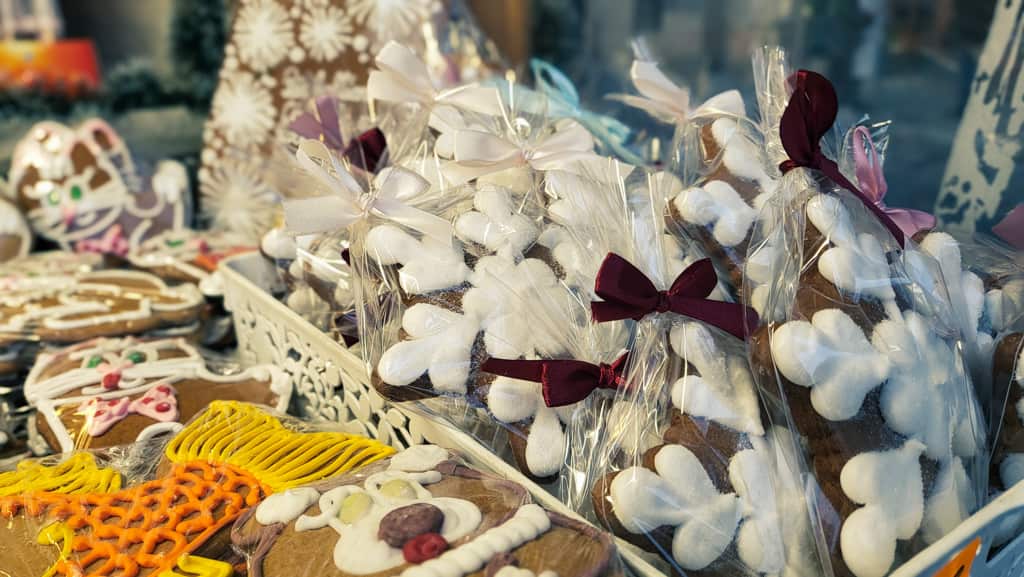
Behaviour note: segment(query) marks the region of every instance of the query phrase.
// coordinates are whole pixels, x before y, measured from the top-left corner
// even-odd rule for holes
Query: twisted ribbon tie
[[[854,194],[881,222],[891,233],[900,246],[904,247],[904,232],[894,220],[869,197],[862,192],[843,175],[836,162],[826,157],[821,149],[820,140],[832,127],[838,111],[838,98],[833,86],[827,78],[813,71],[799,70],[795,75],[795,87],[780,122],[780,139],[789,158],[778,165],[783,174],[795,168],[806,168],[818,170],[838,185]]]
[[[935,217],[927,212],[909,209],[887,207],[884,203],[884,198],[887,192],[887,185],[877,151],[871,138],[870,131],[864,126],[857,126],[853,133],[853,151],[856,175],[861,192],[897,224],[906,236],[912,236],[921,230],[932,229],[936,223]]]
[[[1019,250],[1024,250],[1024,203],[1020,203],[1014,208],[998,223],[992,227],[992,232],[1008,244]]]
[[[128,240],[124,237],[123,230],[120,224],[114,224],[106,230],[102,237],[95,239],[84,239],[75,243],[75,251],[79,253],[88,253],[109,254],[119,256],[125,256],[129,251],[130,245]]]
[[[426,65],[409,47],[390,40],[380,51],[375,58],[376,70],[370,71],[367,82],[367,97],[370,102],[378,101],[397,103],[413,103],[428,108],[438,104],[446,104],[465,110],[493,116],[501,116],[503,107],[500,93],[493,87],[485,87],[474,84],[466,85],[438,92],[433,83]]]
[[[529,167],[536,171],[561,170],[571,171],[571,164],[580,161],[595,161],[601,157],[593,152],[594,140],[589,131],[578,122],[570,121],[568,125],[534,142],[515,143],[488,132],[476,130],[460,130],[455,133],[453,141],[454,160],[445,164],[442,170],[452,185],[457,186],[486,175],[514,168]]]
[[[296,234],[308,234],[341,230],[360,220],[372,215],[409,227],[448,245],[452,242],[452,227],[449,222],[425,211],[406,205],[407,201],[426,191],[431,185],[417,174],[399,167],[388,167],[376,175],[370,191],[364,190],[360,184],[330,152],[322,142],[306,139],[296,152],[297,161],[307,172],[328,188],[333,194],[311,198],[287,200],[284,204],[285,219],[288,230]]]
[[[546,98],[548,103],[548,114],[556,118],[572,118],[582,125],[603,144],[605,148],[629,163],[636,164],[643,164],[643,159],[627,148],[625,144],[630,135],[630,128],[620,121],[612,117],[595,113],[582,107],[580,96],[572,81],[559,69],[546,61],[538,59],[531,59],[530,65],[538,92]]]
[[[690,94],[687,88],[676,85],[659,69],[656,62],[641,60],[634,60],[630,73],[631,79],[640,96],[632,95],[615,95],[611,97],[628,105],[642,110],[665,123],[674,124],[682,124],[692,119],[704,116],[721,115],[746,116],[745,107],[741,94],[736,90],[728,90],[710,97],[695,109],[690,109]]]
[[[386,140],[384,134],[377,128],[372,128],[346,143],[337,112],[338,98],[331,96],[321,96],[314,100],[315,112],[304,112],[289,124],[289,128],[298,135],[308,139],[319,140],[330,150],[341,157],[347,158],[351,164],[374,174],[386,151]]]
[[[610,364],[602,363],[596,364],[575,360],[518,360],[490,358],[482,364],[481,369],[486,372],[515,379],[541,383],[544,402],[549,407],[559,407],[573,404],[583,400],[597,389],[609,389],[614,390],[624,386],[623,373],[629,353],[626,352]]]
[[[629,318],[639,320],[649,314],[671,312],[687,316],[715,326],[741,339],[758,326],[758,316],[754,310],[739,304],[716,301],[707,298],[716,287],[718,279],[710,259],[705,258],[692,264],[680,274],[667,291],[658,291],[654,284],[638,269],[616,253],[609,253],[599,269],[595,284],[595,293],[604,300],[591,302],[592,317],[598,322],[616,321]]]

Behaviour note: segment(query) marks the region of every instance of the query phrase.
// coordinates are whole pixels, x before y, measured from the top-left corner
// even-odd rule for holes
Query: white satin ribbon
[[[435,104],[446,104],[464,110],[495,116],[502,114],[502,102],[500,94],[496,88],[470,84],[442,91],[436,89],[430,77],[426,64],[409,48],[394,41],[389,41],[377,55],[375,61],[377,69],[370,72],[367,83],[367,96],[370,101],[377,100],[396,103],[415,103],[431,109]]]
[[[287,229],[293,234],[308,234],[341,230],[370,215],[398,223],[439,241],[451,245],[453,230],[449,222],[425,211],[409,206],[405,203],[430,188],[430,183],[415,173],[400,167],[386,167],[376,176],[369,191],[365,191],[360,184],[330,152],[322,142],[309,139],[303,141],[296,153],[298,164],[335,194],[317,197],[284,201],[284,210]]]
[[[528,166],[536,171],[560,170],[573,171],[575,162],[595,159],[599,156],[593,152],[594,142],[592,135],[580,124],[572,120],[563,128],[534,143],[523,145],[514,143],[488,132],[473,130],[459,130],[454,134],[453,143],[454,161],[447,163],[443,172],[453,185],[460,185],[482,176],[509,169]]]
[[[712,96],[695,109],[690,109],[690,94],[687,88],[676,85],[659,69],[656,62],[640,60],[634,60],[630,73],[633,84],[641,96],[631,95],[616,95],[616,98],[630,106],[643,110],[663,122],[679,124],[701,116],[726,114],[737,116],[745,116],[745,108],[742,97],[737,90],[728,90]]]

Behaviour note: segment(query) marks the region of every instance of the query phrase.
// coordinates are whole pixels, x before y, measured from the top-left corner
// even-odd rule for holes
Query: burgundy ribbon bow
[[[330,96],[322,96],[314,99],[316,113],[304,112],[289,124],[289,128],[302,137],[321,141],[328,148],[346,158],[354,165],[369,172],[374,173],[382,158],[386,149],[386,140],[384,134],[377,128],[372,128],[346,144],[337,112],[338,98]]]
[[[544,402],[549,407],[566,406],[583,400],[597,389],[618,389],[622,383],[622,375],[629,353],[627,352],[610,364],[601,363],[597,365],[579,360],[517,360],[490,358],[482,364],[481,369],[486,372],[515,379],[541,383]]]
[[[820,148],[820,140],[832,127],[838,111],[838,99],[834,87],[828,79],[818,73],[800,69],[795,76],[795,88],[780,121],[780,138],[789,158],[778,166],[783,173],[799,167],[819,170],[841,187],[850,191],[882,222],[895,238],[902,248],[904,244],[904,234],[901,228],[879,207],[842,174],[836,162],[826,157]]]
[[[591,302],[592,316],[598,322],[614,321],[629,318],[638,320],[651,313],[675,312],[713,325],[741,339],[745,339],[748,332],[756,328],[758,321],[756,312],[740,304],[716,301],[707,299],[717,284],[718,279],[710,260],[706,258],[692,264],[678,276],[667,291],[658,291],[654,284],[639,270],[622,257],[614,253],[609,253],[600,267],[595,284],[595,293],[604,300]]]

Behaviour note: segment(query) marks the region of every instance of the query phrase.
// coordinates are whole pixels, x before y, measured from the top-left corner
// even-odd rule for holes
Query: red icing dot
[[[169,411],[171,407],[169,403],[165,402],[160,402],[162,403],[157,404],[155,408],[157,411],[162,413],[165,412]]]
[[[107,412],[106,411],[101,409],[96,411],[93,416],[95,417],[99,417],[105,414]]]
[[[102,386],[106,389],[117,389],[121,376],[119,372],[111,372],[105,374],[102,378]]]
[[[406,542],[402,549],[405,562],[419,564],[436,557],[448,549],[449,545],[442,535],[435,533],[424,533],[413,538]]]
[[[165,385],[161,385],[156,387],[156,390],[161,393],[166,394],[170,394],[170,388]]]
[[[148,397],[144,397],[146,398],[141,399],[142,404],[147,405],[153,402],[153,399]]]
[[[108,407],[109,406],[115,406],[119,403],[118,402],[117,400],[111,400],[107,402]]]

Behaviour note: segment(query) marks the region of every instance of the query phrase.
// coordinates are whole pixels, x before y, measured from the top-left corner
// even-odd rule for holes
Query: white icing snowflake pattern
[[[441,8],[438,0],[354,0],[349,3],[350,14],[359,21],[366,22],[368,27],[375,32],[374,45],[375,51],[391,40],[399,40],[410,35],[419,23],[427,19]]]
[[[200,170],[199,177],[202,186],[202,197],[204,209],[212,218],[211,227],[234,232],[249,238],[258,239],[263,232],[270,228],[277,199],[276,193],[261,177],[256,167],[238,162],[223,162],[214,168]]]
[[[271,94],[251,73],[231,74],[222,79],[222,85],[215,95],[212,106],[212,124],[221,131],[228,140],[240,146],[260,144],[274,127],[275,111]]]
[[[306,48],[313,59],[319,61],[329,61],[339,56],[346,46],[352,43],[353,28],[344,11],[328,4],[322,7],[311,7],[309,12],[305,13],[301,20],[299,37],[302,45]]]
[[[240,61],[257,71],[262,71],[274,66],[287,56],[294,43],[292,25],[287,10],[273,0],[256,0],[241,7],[235,29],[234,39]]]

